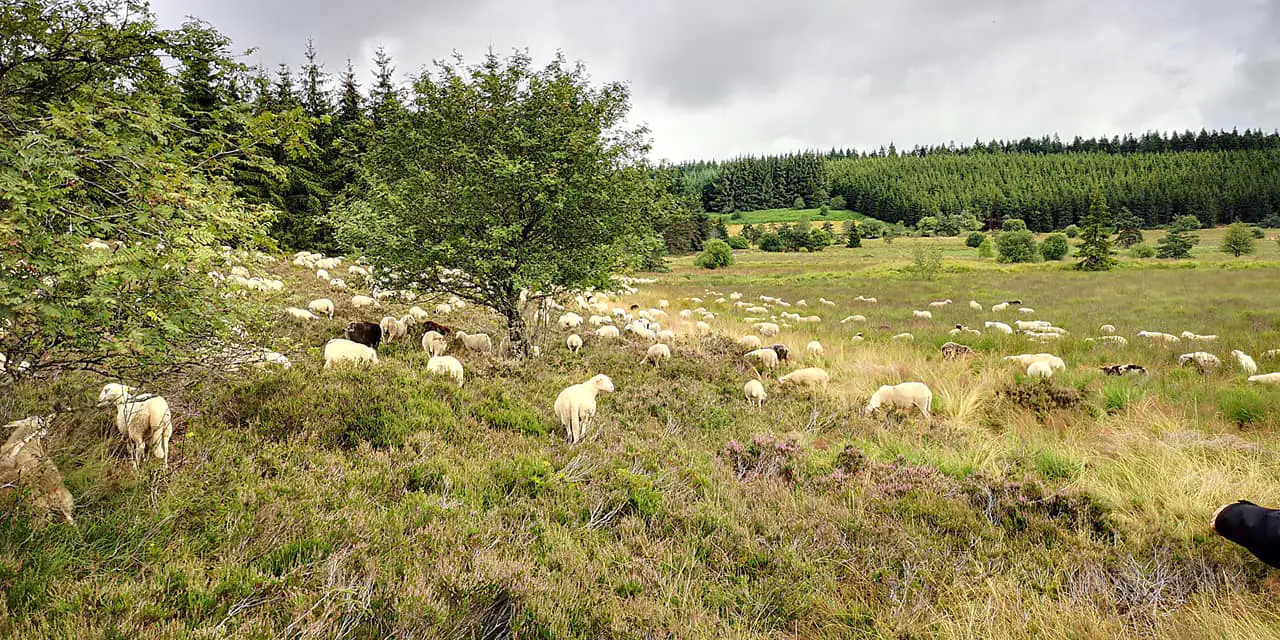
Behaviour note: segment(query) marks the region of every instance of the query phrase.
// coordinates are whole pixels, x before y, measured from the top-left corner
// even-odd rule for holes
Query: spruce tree
[[[276,73],[276,78],[271,90],[271,98],[273,110],[285,111],[301,105],[295,89],[291,70],[287,64],[279,63]]]
[[[302,83],[301,100],[303,106],[311,118],[320,118],[332,112],[331,96],[328,88],[329,74],[325,73],[322,65],[317,62],[316,58],[317,54],[312,41],[309,37],[304,55],[306,60],[302,68]]]
[[[1121,208],[1120,212],[1116,217],[1117,235],[1116,242],[1120,247],[1128,248],[1145,240],[1141,231],[1141,227],[1142,221],[1127,208]]]
[[[846,247],[853,248],[860,248],[862,245],[860,232],[857,224],[855,223],[850,226],[846,236],[847,238],[846,243]]]
[[[364,116],[362,111],[363,99],[359,89],[359,85],[356,79],[352,62],[348,58],[346,68],[339,81],[339,95],[337,111],[337,119],[344,128],[348,127],[362,120]]]
[[[376,129],[380,130],[388,126],[402,107],[400,90],[396,86],[394,80],[395,69],[392,63],[392,59],[382,46],[375,51],[375,83],[371,89],[369,98],[370,104],[371,119]]]
[[[1111,255],[1111,241],[1107,231],[1111,219],[1105,197],[1100,190],[1095,189],[1088,213],[1081,221],[1082,229],[1081,233],[1082,245],[1077,254],[1083,258],[1077,265],[1078,269],[1088,271],[1103,271],[1111,269],[1116,262]]]

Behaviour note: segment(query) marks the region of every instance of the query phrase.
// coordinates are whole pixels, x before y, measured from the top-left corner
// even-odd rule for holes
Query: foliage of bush
[[[1156,257],[1156,249],[1145,243],[1139,243],[1133,245],[1130,249],[1130,255],[1135,258],[1144,259]]]
[[[996,247],[998,254],[998,261],[1004,263],[1013,263],[1034,262],[1040,260],[1039,251],[1034,234],[1026,229],[1021,220],[1009,220],[1004,224],[1007,228],[1010,222],[1015,222],[1023,227],[1019,230],[1006,230],[997,234]]]
[[[726,241],[731,248],[737,250],[744,250],[750,248],[750,243],[747,238],[740,235],[736,236],[730,236]]]
[[[732,249],[728,243],[723,240],[716,239],[707,241],[704,245],[704,250],[696,256],[694,261],[695,265],[708,269],[715,269],[729,266],[733,264],[734,260]]]
[[[1066,235],[1062,234],[1051,234],[1042,241],[1040,248],[1041,255],[1046,260],[1061,260],[1065,258],[1071,250]]]
[[[1222,251],[1237,257],[1255,252],[1254,237],[1250,226],[1238,222],[1228,226],[1221,247]]]
[[[971,248],[976,248],[980,246],[986,237],[986,235],[980,232],[975,231],[970,233],[966,238],[965,245]]]

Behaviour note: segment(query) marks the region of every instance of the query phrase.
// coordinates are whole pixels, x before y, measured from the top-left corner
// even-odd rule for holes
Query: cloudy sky
[[[297,64],[306,39],[312,36],[329,71],[338,71],[351,57],[366,83],[374,47],[386,46],[402,77],[456,51],[473,60],[491,47],[500,52],[526,47],[539,62],[562,50],[572,60],[583,60],[596,80],[627,80],[633,95],[632,120],[652,129],[655,159],[716,158],[835,146],[869,149],[894,141],[898,146],[1058,133],[1063,139],[1159,129],[1280,128],[1280,0],[1048,0],[889,0],[633,0],[152,0],[163,24],[174,26],[188,15],[200,16],[234,39],[237,50],[257,47],[249,62]]]

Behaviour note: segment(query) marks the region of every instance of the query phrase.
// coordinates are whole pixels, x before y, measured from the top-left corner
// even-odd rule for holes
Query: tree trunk
[[[523,359],[529,355],[529,344],[525,322],[518,305],[509,305],[503,312],[507,322],[511,353],[516,357]]]

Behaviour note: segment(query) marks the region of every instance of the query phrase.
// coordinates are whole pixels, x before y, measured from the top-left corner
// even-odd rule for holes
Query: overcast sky
[[[163,25],[175,26],[187,15],[200,16],[234,39],[236,49],[258,48],[249,62],[297,64],[307,36],[313,37],[329,72],[337,72],[351,57],[367,87],[373,49],[382,44],[393,55],[401,78],[456,50],[473,61],[491,47],[500,52],[526,47],[539,63],[562,49],[570,60],[583,60],[595,80],[626,80],[633,90],[632,120],[651,128],[655,159],[721,158],[810,148],[899,146],[1058,134],[1064,139],[1160,129],[1280,128],[1280,0],[1050,0],[1046,2],[1015,0],[627,0],[152,0]]]

